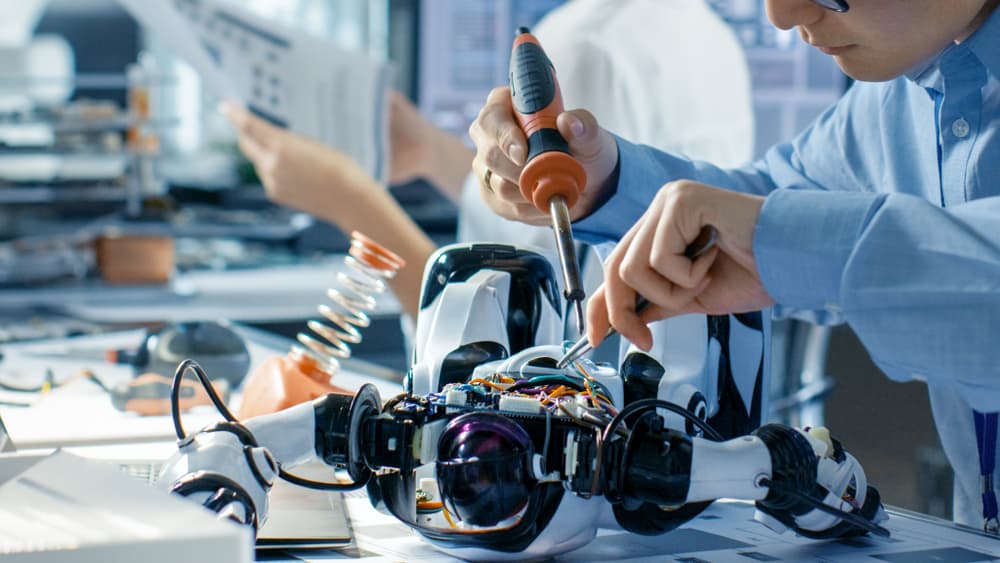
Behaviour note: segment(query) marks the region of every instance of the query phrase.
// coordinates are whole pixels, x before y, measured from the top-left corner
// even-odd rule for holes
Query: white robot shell
[[[562,306],[555,274],[548,259],[537,251],[498,244],[456,244],[441,248],[429,259],[424,273],[420,313],[417,320],[412,366],[409,381],[410,391],[419,395],[437,391],[450,381],[448,371],[453,367],[470,372],[477,365],[506,358],[530,346],[561,342],[563,327]]]
[[[726,437],[745,434],[766,421],[770,380],[770,323],[766,321],[769,311],[738,315],[709,316],[703,315],[684,315],[650,324],[654,345],[647,354],[628,342],[622,342],[621,373],[626,382],[626,401],[630,402],[641,398],[654,397],[684,406],[708,419],[719,416],[742,419],[734,422],[738,427]],[[667,426],[683,431],[694,432],[693,428],[677,415],[662,411]]]
[[[524,550],[515,552],[506,552],[490,549],[471,547],[456,548],[453,544],[426,539],[436,548],[449,555],[468,561],[518,561],[548,559],[581,547],[593,540],[598,529],[602,513],[607,507],[607,501],[602,497],[594,497],[587,499],[571,494],[566,494],[546,527]]]

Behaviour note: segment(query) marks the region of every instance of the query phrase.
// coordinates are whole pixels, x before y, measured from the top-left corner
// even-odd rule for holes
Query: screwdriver
[[[118,410],[135,412],[143,416],[168,415],[171,411],[171,398],[172,378],[154,373],[145,373],[111,388],[105,387],[95,376],[93,380],[110,393],[113,406]],[[199,381],[181,380],[179,407],[183,412],[195,406],[212,404],[210,397]],[[228,381],[224,379],[214,379],[211,383],[224,402],[228,401],[229,393]]]
[[[509,75],[512,103],[516,118],[527,139],[529,156],[518,181],[522,195],[539,209],[550,214],[565,286],[565,298],[569,306],[575,304],[580,334],[584,332],[583,301],[585,297],[574,243],[569,210],[577,201],[586,183],[586,174],[581,164],[569,154],[569,146],[556,127],[556,118],[564,109],[560,90],[553,66],[538,41],[526,27],[520,27],[513,44]]]
[[[717,231],[712,226],[702,228],[697,237],[685,250],[685,257],[692,261],[697,259],[716,245]],[[593,349],[588,338],[584,337],[575,343],[556,364],[556,369],[561,369]],[[640,315],[651,303],[644,297],[637,294],[635,306],[635,314]],[[612,335],[617,331],[610,326],[604,338]]]

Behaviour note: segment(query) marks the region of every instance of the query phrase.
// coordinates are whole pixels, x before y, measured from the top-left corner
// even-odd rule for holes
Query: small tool
[[[151,373],[146,373],[108,389],[113,406],[118,410],[135,412],[143,416],[158,416],[170,414],[171,410],[170,396],[172,377]],[[183,380],[180,384],[180,407],[184,412],[195,406],[213,404],[204,388],[199,382],[192,380]],[[210,382],[224,402],[229,400],[229,386],[226,379],[216,379]]]
[[[120,348],[72,348],[67,350],[45,351],[26,351],[20,353],[27,357],[85,361],[104,363],[130,365],[134,364],[138,353],[136,349]]]
[[[685,256],[690,260],[695,260],[715,246],[717,239],[717,232],[715,228],[709,226],[703,228],[696,239],[685,249]],[[556,364],[557,369],[562,369],[594,348],[585,335],[573,345]],[[641,314],[651,303],[644,297],[637,294],[635,309],[637,315]],[[604,338],[613,335],[617,331],[610,326]]]
[[[231,388],[237,387],[245,376],[249,368],[250,358],[244,339],[227,323],[204,321],[170,323],[158,330],[151,330],[146,333],[142,343],[136,348],[73,348],[62,350],[22,352],[25,356],[77,361],[127,365],[131,366],[135,376],[149,372],[169,376],[182,360],[189,357],[198,361],[208,372],[213,380],[221,378],[227,380]]]
[[[510,79],[511,95],[515,116],[528,141],[528,157],[519,179],[521,194],[541,210],[550,214],[565,285],[565,298],[568,304],[575,304],[580,332],[584,330],[583,302],[585,294],[582,284],[573,237],[569,209],[576,203],[586,184],[586,174],[582,166],[569,152],[569,145],[556,128],[556,118],[563,110],[562,97],[553,66],[538,41],[527,28],[520,27],[513,45],[510,66]]]

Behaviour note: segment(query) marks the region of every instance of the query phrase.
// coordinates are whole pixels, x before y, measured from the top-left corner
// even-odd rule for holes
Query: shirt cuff
[[[658,190],[668,178],[663,175],[662,168],[648,153],[650,148],[631,143],[615,135],[618,150],[617,181],[611,180],[614,184],[613,193],[600,207],[589,215],[573,224],[574,236],[590,244],[620,240],[632,225],[636,223],[646,210]]]
[[[753,247],[755,259],[762,284],[773,299],[781,305],[798,309],[824,309],[832,313],[841,312],[841,288],[844,271],[862,231],[885,198],[885,194],[793,189],[777,189],[768,196],[763,206],[754,232]]]

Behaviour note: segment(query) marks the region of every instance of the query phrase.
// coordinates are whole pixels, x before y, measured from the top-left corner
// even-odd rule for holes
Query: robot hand
[[[361,461],[358,434],[351,430],[362,427],[361,418],[378,414],[380,402],[374,388],[365,387],[354,396],[333,394],[273,414],[252,418],[244,424],[237,420],[215,393],[205,373],[195,361],[185,360],[176,369],[172,391],[173,417],[179,450],[164,466],[157,482],[170,491],[199,503],[223,517],[257,528],[267,520],[268,494],[277,477],[302,486],[326,490],[352,490],[364,486],[371,473]],[[188,436],[180,420],[179,398],[180,381],[189,369],[194,373],[225,420]],[[284,470],[316,458],[317,451],[324,451],[324,461],[331,465],[345,468],[352,481],[341,483],[314,482],[294,475]]]
[[[789,528],[801,535],[815,539],[856,536],[870,532],[882,536],[889,536],[888,531],[878,525],[888,519],[883,509],[878,491],[868,484],[863,468],[853,456],[844,450],[840,442],[832,438],[826,428],[813,428],[806,431],[794,430],[777,425],[766,425],[753,433],[768,446],[773,466],[771,477],[761,483],[769,488],[768,496],[757,502],[756,520],[779,532]],[[810,449],[815,456],[809,456]]]
[[[664,533],[699,513],[707,501],[726,498],[757,501],[755,519],[779,532],[791,528],[801,535],[816,539],[861,535],[869,532],[887,537],[888,531],[877,524],[886,519],[877,490],[868,485],[862,466],[823,427],[805,431],[777,424],[767,424],[749,435],[725,441],[708,425],[678,406],[659,400],[647,399],[630,404],[604,430],[605,469],[604,494],[615,506],[615,514],[622,527],[637,533]],[[665,409],[676,412],[697,426],[709,439],[697,437],[663,426],[663,418],[653,409]],[[628,432],[622,432],[617,425],[630,416],[634,417]]]

